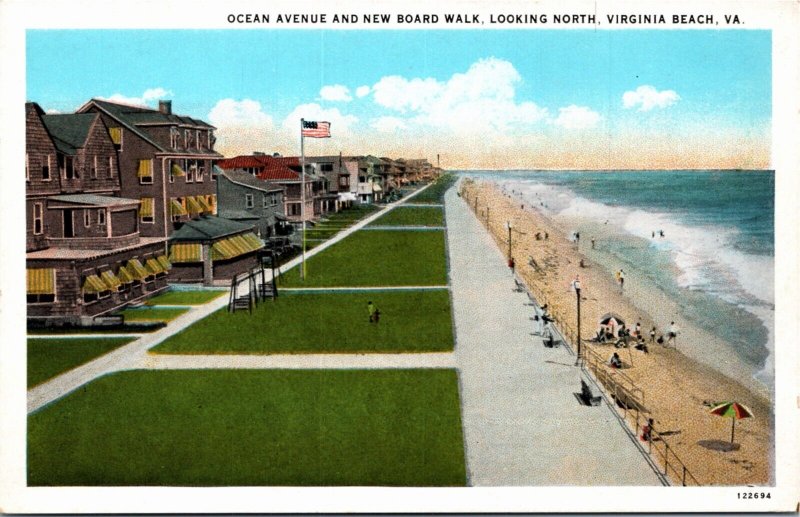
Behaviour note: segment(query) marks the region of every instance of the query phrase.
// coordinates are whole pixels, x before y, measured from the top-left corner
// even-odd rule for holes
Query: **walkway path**
[[[173,335],[193,324],[197,321],[226,306],[228,302],[228,296],[221,296],[204,305],[191,307],[187,312],[169,322],[165,328],[149,334],[140,336],[134,341],[74,369],[68,371],[33,388],[28,391],[27,404],[28,413],[34,412],[47,404],[56,400],[101,376],[121,370],[137,368],[144,363],[148,350]],[[306,252],[306,259],[320,252],[365,226],[395,207],[428,188],[427,185],[402,199],[386,206],[339,233],[324,243]],[[296,257],[282,266],[279,270],[283,273],[301,263],[301,257]]]
[[[269,355],[175,355],[148,354],[142,357],[139,363],[131,365],[135,368],[162,369],[198,369],[203,368],[212,369],[216,368],[229,369],[239,368],[244,369],[348,369],[425,368],[455,368],[455,359],[452,351],[442,353],[356,354],[345,353],[339,354],[291,354]]]
[[[659,485],[660,481],[644,457],[607,406],[589,407],[580,405],[574,394],[580,392],[580,369],[574,366],[574,359],[565,348],[547,349],[540,338],[533,336],[532,311],[526,294],[517,292],[504,257],[492,239],[457,195],[454,188],[446,194],[448,240],[456,338],[455,360],[460,373],[462,411],[469,485],[477,486],[606,485]]]

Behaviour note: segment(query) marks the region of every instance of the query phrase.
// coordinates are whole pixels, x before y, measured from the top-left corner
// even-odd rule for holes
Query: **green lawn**
[[[464,486],[466,481],[457,376],[454,370],[201,370],[129,371],[103,377],[28,417],[28,485],[42,486]]]
[[[307,275],[305,281],[301,281],[299,265],[282,276],[279,286],[298,286],[317,287],[340,286],[393,286],[416,285],[447,285],[447,276],[444,231],[385,231],[372,230],[356,232],[306,261]]]
[[[223,291],[206,290],[190,291],[178,291],[172,290],[147,300],[146,305],[152,306],[159,305],[202,305],[227,293]]]
[[[189,310],[188,308],[152,308],[149,307],[145,308],[125,309],[118,314],[123,315],[125,322],[144,321],[169,321],[183,314]]]
[[[154,348],[153,352],[181,354],[246,353],[267,354],[271,353],[392,352],[424,352],[452,350],[454,341],[448,290],[422,291],[379,291],[371,292],[281,293],[277,299],[259,305],[252,315],[245,311],[239,311],[232,314],[222,309],[203,319]],[[368,320],[367,301],[372,301],[381,312],[380,322],[373,325]]]
[[[370,226],[444,226],[444,217],[443,210],[438,207],[408,207],[400,206],[393,209],[386,214],[371,223]]]
[[[443,203],[445,193],[458,179],[457,175],[450,173],[442,175],[428,188],[419,194],[415,196],[409,201],[410,203],[433,204],[439,204]]]
[[[28,389],[58,375],[72,369],[134,340],[134,338],[91,338],[79,339],[75,338],[53,339],[40,339],[27,339],[27,383]]]

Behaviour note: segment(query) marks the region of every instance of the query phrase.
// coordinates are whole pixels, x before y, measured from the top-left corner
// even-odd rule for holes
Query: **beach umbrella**
[[[614,326],[618,326],[625,323],[623,318],[618,315],[614,313],[607,313],[601,318],[600,323],[604,325],[608,325],[614,319]]]
[[[735,422],[739,419],[754,417],[751,410],[745,406],[736,402],[725,402],[715,406],[709,411],[714,415],[733,418],[732,419],[731,445],[734,441]]]

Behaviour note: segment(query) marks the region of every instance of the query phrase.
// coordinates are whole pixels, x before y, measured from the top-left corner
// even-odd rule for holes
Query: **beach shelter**
[[[715,406],[709,411],[714,415],[732,418],[731,445],[734,441],[735,422],[739,419],[754,417],[749,408],[741,404],[734,402],[725,402]]]
[[[615,313],[607,313],[601,317],[600,321],[600,325],[607,326],[611,326],[614,336],[617,336],[618,329],[625,323],[623,318]]]

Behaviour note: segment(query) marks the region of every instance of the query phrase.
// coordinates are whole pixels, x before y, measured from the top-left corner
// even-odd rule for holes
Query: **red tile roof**
[[[237,156],[233,158],[223,159],[216,162],[217,166],[223,169],[228,169],[230,170],[240,168],[249,168],[254,167],[259,168],[265,165],[255,156]]]
[[[262,180],[299,180],[300,161],[298,157],[275,157],[264,155],[241,155],[235,157],[218,161],[217,166],[223,169],[231,170],[241,168],[254,168],[258,169],[257,177]]]

